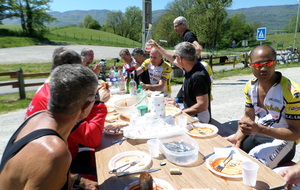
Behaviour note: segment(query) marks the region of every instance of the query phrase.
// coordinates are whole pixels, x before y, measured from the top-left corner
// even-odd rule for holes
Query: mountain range
[[[227,9],[228,17],[230,17],[238,13],[243,13],[246,17],[246,22],[253,22],[251,23],[257,22],[261,23],[263,27],[267,27],[267,31],[276,30],[282,30],[285,25],[289,23],[291,17],[297,13],[298,4],[293,5],[269,6],[253,7],[233,10]],[[106,13],[111,10],[102,9],[104,10],[87,10],[89,11],[76,10],[61,12],[54,11],[49,13],[59,21],[50,25],[53,26],[61,26],[76,25],[83,20],[85,15],[89,14],[101,24],[104,24],[105,20]],[[165,10],[156,10],[152,12],[152,20],[154,21],[158,19],[161,15],[165,13]],[[20,24],[20,19],[7,19],[2,22],[5,24]]]

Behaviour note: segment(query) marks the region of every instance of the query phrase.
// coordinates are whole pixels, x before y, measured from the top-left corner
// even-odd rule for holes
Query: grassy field
[[[49,33],[44,34],[44,37],[51,41],[55,41],[66,42],[70,44],[90,45],[112,46],[117,47],[140,47],[141,43],[132,40],[118,35],[97,30],[88,29],[75,27],[59,27],[61,28],[53,27],[49,27]],[[35,45],[39,44],[44,43],[45,39],[30,38],[26,37],[4,36],[0,36],[0,48],[27,46]],[[0,29],[8,29],[16,33],[21,33],[21,26],[17,25],[0,25]],[[19,38],[19,41],[15,40]]]

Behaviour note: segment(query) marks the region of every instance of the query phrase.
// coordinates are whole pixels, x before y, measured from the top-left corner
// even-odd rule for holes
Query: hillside
[[[267,6],[246,8],[233,10],[227,9],[228,17],[230,17],[237,13],[244,13],[246,17],[246,22],[258,22],[262,23],[264,27],[267,27],[268,33],[274,30],[281,30],[285,25],[289,23],[290,18],[297,13],[297,4],[293,5],[273,6]],[[76,25],[83,20],[85,15],[90,14],[94,18],[99,21],[101,25],[104,24],[106,14],[110,10],[94,10],[84,11],[78,10],[63,12],[49,12],[51,15],[59,20],[59,22],[50,24],[52,26],[61,26]],[[163,13],[164,15],[165,10],[156,10],[152,12],[152,17],[153,21],[157,20]],[[15,19],[11,20],[7,19],[2,22],[5,24],[20,24],[20,19]]]

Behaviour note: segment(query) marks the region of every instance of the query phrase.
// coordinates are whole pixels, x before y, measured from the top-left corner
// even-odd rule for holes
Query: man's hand
[[[80,182],[79,187],[85,190],[96,190],[98,189],[98,185],[97,182],[84,178],[81,178]]]
[[[262,129],[260,125],[257,124],[253,121],[249,119],[250,120],[245,120],[241,119],[243,120],[238,121],[239,127],[242,133],[246,135],[259,134]]]
[[[155,47],[153,48],[158,47],[158,44],[152,39],[151,39],[147,42],[151,47]]]
[[[97,76],[97,78],[100,73],[102,68],[102,64],[96,62],[92,67],[93,67],[93,70],[94,72]]]
[[[110,99],[110,93],[109,86],[110,85],[106,84],[106,87],[102,86],[103,85],[98,85],[98,91],[99,97],[98,95],[97,100],[101,101],[105,103]]]
[[[140,85],[142,85],[142,88],[146,90],[148,89],[148,88],[147,84],[145,84],[142,82],[140,82]]]
[[[285,188],[287,190],[292,190],[293,186],[294,188],[296,184],[300,182],[300,167],[299,163],[291,167],[290,167],[282,170],[278,173],[286,180],[287,184]]]

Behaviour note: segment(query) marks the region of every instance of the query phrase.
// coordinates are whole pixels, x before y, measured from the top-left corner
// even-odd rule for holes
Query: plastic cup
[[[159,155],[159,140],[157,139],[151,139],[147,141],[147,142],[149,148],[150,156],[154,158],[158,157]]]
[[[184,129],[185,127],[186,129],[187,123],[187,116],[180,116],[178,117],[177,118],[178,124],[180,127]]]
[[[244,184],[251,187],[255,187],[257,178],[258,168],[259,170],[259,165],[257,163],[249,161],[246,161],[241,163],[242,170],[243,182]]]

